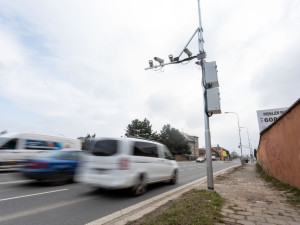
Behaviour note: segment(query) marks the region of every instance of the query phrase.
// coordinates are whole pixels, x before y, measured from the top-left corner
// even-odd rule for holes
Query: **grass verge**
[[[189,225],[211,225],[217,222],[222,222],[220,212],[222,204],[224,200],[217,192],[204,190],[196,190],[194,189],[188,192],[187,192],[179,198],[173,201],[171,201],[155,210],[155,212],[149,214],[138,220],[126,223],[129,225],[139,224],[148,225],[176,225],[174,224],[182,225],[180,224]]]
[[[287,196],[288,199],[290,203],[296,206],[300,207],[300,189],[297,188],[288,184],[284,183],[273,177],[269,175],[265,172],[264,171],[261,166],[257,163],[256,166],[256,170],[259,175],[265,180],[270,183],[276,188],[281,191],[285,191],[288,193]]]

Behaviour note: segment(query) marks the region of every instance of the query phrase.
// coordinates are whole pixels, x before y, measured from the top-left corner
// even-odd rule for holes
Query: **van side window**
[[[97,156],[107,156],[114,155],[117,151],[117,141],[115,140],[100,140],[102,141],[97,141],[95,145],[92,150],[92,153]]]
[[[33,140],[26,140],[25,143],[25,149],[40,150],[55,150],[62,149],[62,147],[61,143],[51,141]]]
[[[16,149],[17,139],[12,139],[10,140],[0,147],[0,149]]]
[[[64,152],[64,153],[61,158],[65,160],[74,160],[72,161],[76,160],[79,160],[79,152]]]
[[[158,158],[158,154],[157,147],[156,145],[152,143],[142,142],[135,142],[134,149],[134,155],[137,156],[153,157]]]

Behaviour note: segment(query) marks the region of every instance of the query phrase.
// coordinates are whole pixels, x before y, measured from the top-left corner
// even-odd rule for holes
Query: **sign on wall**
[[[277,120],[279,116],[283,114],[288,108],[278,108],[276,109],[262,110],[258,110],[257,113],[258,122],[259,126],[259,130],[260,132],[271,124]]]

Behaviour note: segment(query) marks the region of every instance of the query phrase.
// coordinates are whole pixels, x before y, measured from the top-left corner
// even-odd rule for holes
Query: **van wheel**
[[[136,185],[133,187],[132,192],[133,196],[139,196],[143,195],[146,191],[147,189],[147,185],[146,180],[143,174],[139,176],[137,180]]]
[[[177,170],[174,170],[174,171],[171,178],[169,182],[169,184],[176,184],[177,183],[177,179],[178,175]]]

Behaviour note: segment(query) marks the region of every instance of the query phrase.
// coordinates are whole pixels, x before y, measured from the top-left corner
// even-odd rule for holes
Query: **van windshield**
[[[8,138],[0,137],[0,138],[0,146],[2,146],[2,143]]]
[[[8,138],[2,138],[4,137],[0,138],[0,149],[16,149],[17,141],[17,139],[16,138],[12,139]]]
[[[99,141],[96,141],[96,142],[92,149],[91,148],[91,153],[97,156],[110,156],[116,154],[117,150],[117,141],[115,140],[103,140]]]

